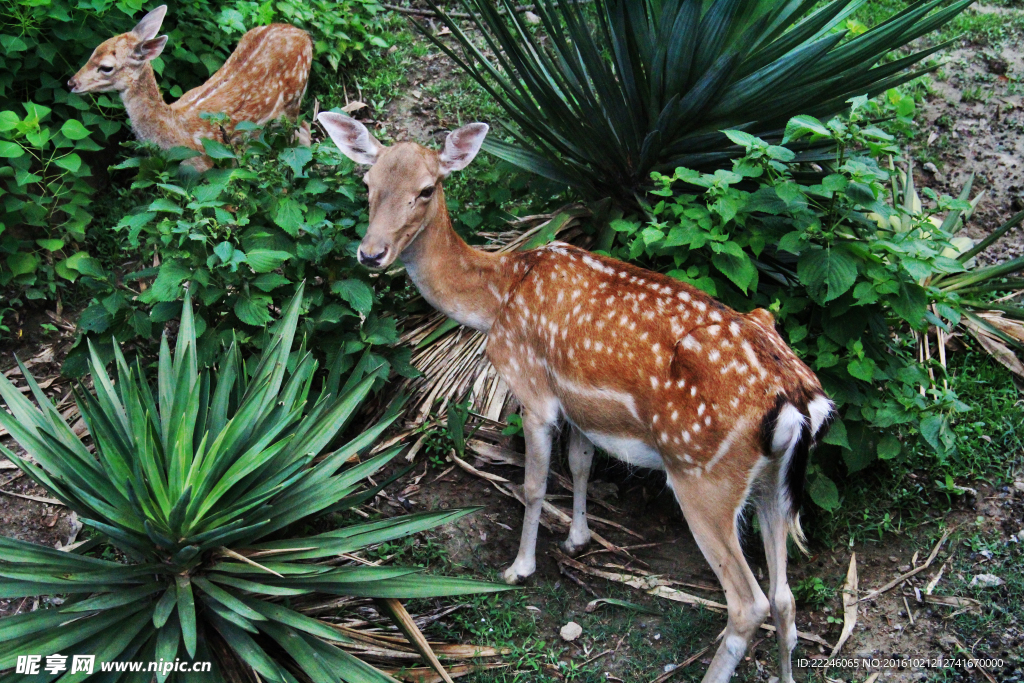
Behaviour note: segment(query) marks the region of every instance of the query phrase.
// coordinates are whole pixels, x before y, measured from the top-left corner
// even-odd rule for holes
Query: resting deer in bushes
[[[441,183],[451,172],[467,167],[480,148],[489,126],[475,122],[450,133],[440,154],[408,141],[384,148],[361,123],[338,113],[320,113],[319,120],[342,152],[356,162],[366,164],[371,222],[357,253],[362,265],[381,270],[399,258],[427,302],[460,323],[486,333],[488,357],[522,405],[527,452],[524,490],[526,510],[518,556],[504,575],[508,583],[519,583],[535,571],[535,547],[554,433],[563,418],[571,427],[568,461],[574,480],[573,516],[564,551],[576,555],[590,540],[586,514],[587,481],[595,445],[632,465],[664,470],[694,537],[723,586],[728,606],[728,629],[703,681],[727,682],[763,620],[771,611],[777,628],[782,681],[792,682],[791,653],[796,643],[793,596],[786,579],[787,537],[801,538],[798,515],[809,448],[823,432],[833,409],[815,376],[776,333],[772,316],[762,308],[742,315],[680,281],[562,243],[505,255],[472,249],[452,229]],[[758,513],[770,578],[768,598],[762,591],[742,554],[737,520],[749,499]]]
[[[201,140],[208,137],[225,143],[220,127],[200,117],[201,113],[224,113],[231,119],[225,129],[229,138],[240,121],[262,124],[283,116],[295,121],[300,116],[300,104],[306,89],[312,57],[312,43],[306,32],[288,24],[273,24],[248,30],[223,66],[204,84],[187,92],[173,104],[165,104],[150,62],[162,53],[168,37],[158,35],[167,7],[161,6],[149,12],[130,32],[110,38],[97,47],[88,61],[67,83],[73,93],[119,92],[136,136],[141,140],[154,143],[163,149],[181,146],[203,151]],[[300,143],[310,145],[309,124],[303,124],[296,135]],[[206,170],[212,163],[204,155],[189,162],[199,170]]]

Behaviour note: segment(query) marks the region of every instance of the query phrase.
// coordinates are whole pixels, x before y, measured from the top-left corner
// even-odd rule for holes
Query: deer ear
[[[475,157],[479,151],[489,129],[488,124],[476,122],[466,125],[450,133],[446,139],[444,148],[440,156],[440,160],[442,173],[446,176],[452,172],[465,168]]]
[[[167,5],[162,5],[146,14],[132,30],[131,33],[144,41],[150,40],[156,37],[160,30],[162,23],[167,11]]]
[[[134,49],[132,55],[134,58],[142,61],[148,61],[156,58],[161,54],[168,40],[168,36],[164,35],[149,40],[145,40],[139,43]]]
[[[331,112],[321,112],[317,118],[341,152],[357,163],[372,165],[377,161],[379,154],[386,148],[373,137],[365,125],[347,115]]]

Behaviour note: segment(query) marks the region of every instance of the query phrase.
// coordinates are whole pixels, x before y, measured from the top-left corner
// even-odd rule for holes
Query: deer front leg
[[[511,585],[519,584],[535,572],[536,566],[535,552],[539,522],[546,489],[547,479],[549,471],[553,423],[545,420],[536,414],[524,409],[523,424],[526,447],[524,487],[525,512],[519,550],[515,561],[504,573],[504,580]]]
[[[569,466],[573,479],[573,515],[568,538],[560,544],[561,550],[571,557],[576,557],[589,543],[591,536],[587,519],[587,490],[594,452],[594,444],[575,427],[571,429],[568,453]]]

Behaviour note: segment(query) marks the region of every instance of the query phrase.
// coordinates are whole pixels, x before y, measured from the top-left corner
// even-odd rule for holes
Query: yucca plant
[[[0,671],[15,666],[18,655],[95,654],[98,680],[152,680],[153,673],[99,672],[99,662],[213,661],[215,675],[161,671],[156,680],[310,681],[371,683],[394,680],[343,649],[352,640],[327,622],[302,614],[302,607],[331,596],[379,597],[409,632],[408,614],[393,599],[452,595],[500,590],[496,585],[467,579],[420,575],[415,568],[353,565],[341,555],[458,519],[470,510],[418,514],[355,524],[300,538],[288,534],[297,522],[353,507],[375,495],[382,485],[363,491],[362,482],[396,455],[395,447],[369,458],[367,452],[398,412],[397,408],[337,450],[323,453],[354,415],[375,380],[375,374],[338,393],[313,391],[316,362],[302,349],[291,353],[303,293],[300,287],[255,366],[242,360],[233,344],[214,373],[197,367],[195,324],[187,298],[173,354],[165,335],[160,348],[156,383],[152,387],[140,362],[129,364],[115,344],[116,375],[109,376],[94,349],[90,358],[94,393],[78,386],[76,398],[92,444],[78,438],[24,367],[22,371],[38,407],[1,376],[0,392],[11,414],[0,409],[0,422],[35,461],[1,450],[28,475],[77,514],[93,536],[86,544],[67,552],[0,537],[0,597],[56,596],[50,607],[0,620]],[[60,680],[66,683],[88,677],[68,672]],[[27,679],[13,671],[4,680]]]
[[[975,258],[1024,221],[1024,210],[1016,214],[984,238],[977,241],[961,233],[985,194],[981,192],[971,199],[974,177],[971,173],[962,188],[956,205],[943,216],[931,215],[927,219],[935,228],[931,235],[938,240],[948,239],[948,245],[940,255],[957,261],[961,268],[922,277],[919,282],[926,287],[935,287],[936,294],[957,303],[956,310],[946,307],[944,311],[952,320],[956,320],[997,361],[1019,376],[1024,378],[1024,365],[1013,351],[1024,352],[1024,307],[1015,302],[1015,298],[1024,288],[1024,278],[1019,276],[1024,269],[1024,256],[993,264],[981,266]],[[923,204],[914,182],[911,161],[910,172],[899,171],[892,174],[892,201],[896,210],[887,220],[875,212],[867,215],[878,224],[878,239],[885,239],[894,233],[906,232],[912,228],[924,212]],[[945,350],[945,332],[937,327],[938,351],[944,366]],[[930,353],[928,335],[921,335],[919,343],[925,356]],[[987,299],[994,293],[1011,293],[997,300]]]
[[[421,30],[495,98],[514,124],[508,130],[516,144],[506,144],[493,135],[484,145],[489,152],[519,167],[573,187],[589,199],[611,197],[628,206],[649,183],[652,170],[670,173],[679,166],[709,172],[744,153],[720,132],[727,129],[741,130],[770,141],[781,139],[786,122],[799,113],[827,118],[846,109],[850,97],[879,94],[920,74],[907,69],[949,44],[945,43],[884,63],[883,57],[945,24],[973,1],[959,0],[940,10],[946,0],[916,1],[889,20],[853,38],[840,28],[864,0],[835,0],[816,10],[817,0],[596,0],[593,4],[564,0],[539,0],[534,7],[543,27],[529,27],[511,0],[462,0],[487,47],[435,5],[435,9],[461,46],[461,55],[421,25]]]

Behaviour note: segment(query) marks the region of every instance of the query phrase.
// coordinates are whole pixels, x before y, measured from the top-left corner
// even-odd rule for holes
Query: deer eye
[[[98,70],[102,73],[108,74],[112,72],[115,68],[113,66],[105,65],[100,65]]]
[[[433,194],[435,190],[435,186],[430,186],[423,189],[419,194],[419,198],[426,199],[430,198]]]

